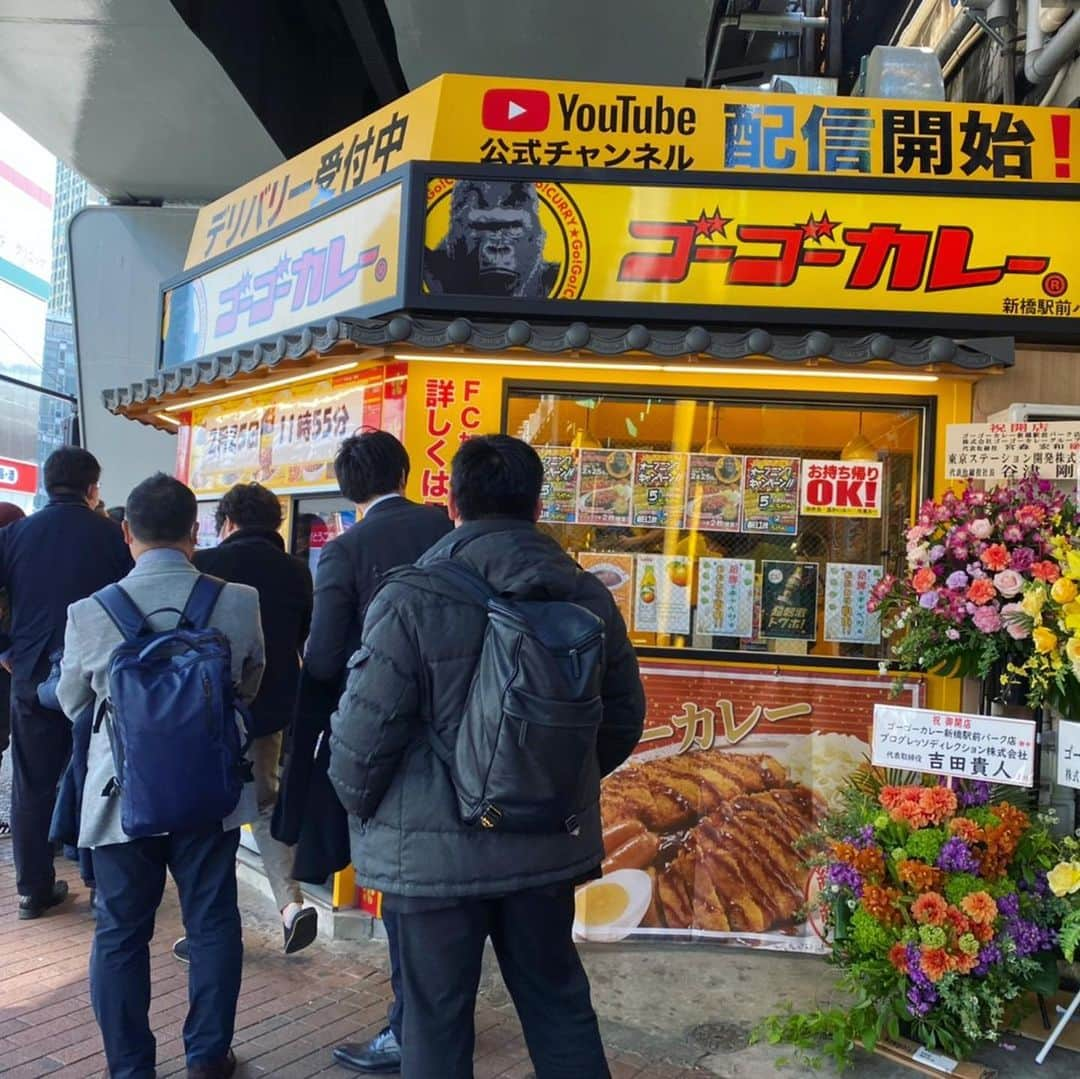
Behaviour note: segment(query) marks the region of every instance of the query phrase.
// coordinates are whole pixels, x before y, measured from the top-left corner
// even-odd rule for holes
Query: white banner
[[[882,767],[1025,787],[1033,786],[1036,751],[1036,730],[1034,721],[901,707],[875,704],[872,741],[872,763]]]
[[[1037,423],[949,424],[946,429],[946,477],[950,479],[1015,479],[1036,471],[1041,478],[1053,480],[1069,480],[1075,478],[1077,453],[1080,449],[1080,421],[1054,421]]]

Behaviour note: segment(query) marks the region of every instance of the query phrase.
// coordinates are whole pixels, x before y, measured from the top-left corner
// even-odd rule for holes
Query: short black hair
[[[44,483],[46,492],[51,496],[57,494],[74,494],[85,495],[91,486],[99,482],[101,474],[101,468],[97,459],[90,453],[82,448],[71,446],[65,446],[56,450],[47,458],[44,468]]]
[[[189,538],[196,523],[198,510],[195,494],[191,489],[172,476],[159,472],[138,484],[129,494],[125,509],[125,519],[134,538],[143,544],[175,544]]]
[[[335,473],[342,495],[357,504],[362,504],[382,495],[398,492],[407,480],[410,469],[410,461],[406,450],[399,440],[390,433],[379,430],[367,430],[344,440],[334,462]]]
[[[462,444],[452,461],[451,488],[460,518],[467,521],[488,518],[504,517],[534,521],[543,483],[543,465],[536,451],[522,440],[506,435],[497,434],[475,437]]]
[[[261,484],[253,482],[234,486],[223,496],[215,512],[215,527],[219,534],[228,518],[240,529],[255,529],[267,531],[278,531],[282,522],[282,509],[278,497],[270,490]]]

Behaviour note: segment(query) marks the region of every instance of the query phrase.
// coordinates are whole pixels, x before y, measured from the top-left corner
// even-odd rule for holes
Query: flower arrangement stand
[[[1078,991],[1067,1009],[1062,1010],[1061,1018],[1036,1057],[1036,1064],[1043,1064],[1070,1021],[1072,1021],[1080,1005],[1080,991]]]

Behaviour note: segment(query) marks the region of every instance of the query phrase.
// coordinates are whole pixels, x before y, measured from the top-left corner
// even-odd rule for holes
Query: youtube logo
[[[487,130],[515,132],[536,132],[545,130],[549,125],[551,108],[549,94],[542,90],[505,88],[485,91],[482,103],[482,123]]]

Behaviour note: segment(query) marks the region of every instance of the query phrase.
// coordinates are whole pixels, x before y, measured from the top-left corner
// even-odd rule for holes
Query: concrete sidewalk
[[[832,995],[832,972],[819,958],[702,946],[649,946],[589,947],[583,952],[615,1079],[684,1079],[712,1075],[734,1079],[803,1078],[815,1074],[796,1065],[778,1067],[787,1050],[745,1045],[748,1033],[760,1018],[789,1004],[803,1008]],[[239,1079],[270,1075],[296,1079],[318,1075],[348,1076],[331,1062],[331,1049],[342,1041],[368,1038],[384,1026],[389,988],[384,945],[322,939],[313,947],[290,960],[283,957],[271,904],[252,889],[240,886],[247,952],[234,1047],[240,1060]],[[105,1075],[99,1034],[90,1008],[86,972],[93,927],[86,892],[80,885],[66,907],[35,922],[18,922],[10,842],[0,842],[0,1074],[6,1077],[58,1074],[72,1079]],[[186,1009],[186,970],[171,957],[171,943],[181,932],[175,893],[170,884],[161,910],[152,951],[153,992],[152,1019],[158,1040],[159,1076],[184,1075],[181,1029]],[[487,963],[477,1013],[476,1079],[528,1079],[532,1073],[516,1017],[493,962]],[[1035,1043],[1014,1037],[1014,1050],[996,1049],[977,1054],[1004,1079],[1073,1079],[1080,1071],[1080,1056],[1057,1050],[1042,1069],[1034,1065]],[[877,1057],[863,1056],[856,1067],[860,1079],[906,1079],[915,1073]],[[58,863],[70,883],[78,874]]]

